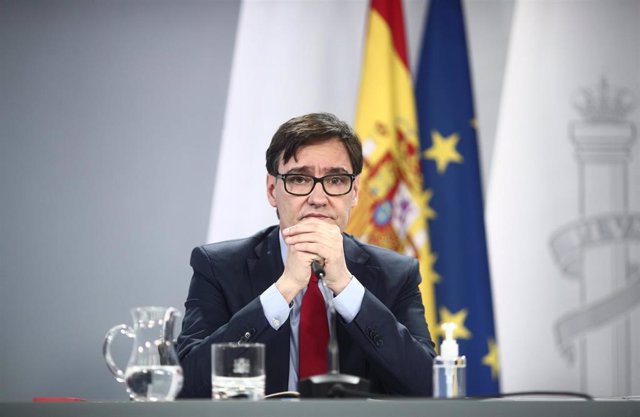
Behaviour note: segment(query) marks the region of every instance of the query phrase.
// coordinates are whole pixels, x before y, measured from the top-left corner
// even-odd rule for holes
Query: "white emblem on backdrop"
[[[636,138],[636,126],[627,120],[627,116],[635,107],[635,99],[629,90],[612,87],[604,77],[595,89],[581,89],[573,103],[583,119],[569,124],[569,135],[575,146],[579,172],[578,197],[579,219],[558,230],[551,238],[551,249],[557,263],[566,278],[573,279],[577,282],[580,299],[580,307],[560,318],[556,323],[556,339],[559,347],[569,361],[576,363],[580,371],[581,389],[586,392],[597,392],[607,387],[617,395],[631,395],[632,372],[631,355],[638,355],[631,348],[632,341],[640,337],[640,326],[632,321],[631,313],[640,306],[640,271],[638,259],[634,259],[629,249],[631,245],[640,243],[640,213],[631,211],[629,205],[629,187],[636,185],[629,181],[628,169],[631,162],[631,151]]]

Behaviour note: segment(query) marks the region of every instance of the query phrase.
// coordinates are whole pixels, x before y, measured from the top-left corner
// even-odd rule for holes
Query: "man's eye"
[[[342,176],[333,176],[328,178],[329,182],[332,185],[340,185],[344,183],[345,182],[345,178]]]
[[[308,177],[297,175],[293,175],[295,176],[290,176],[288,177],[288,181],[293,184],[304,184],[308,182],[310,182],[309,181]]]

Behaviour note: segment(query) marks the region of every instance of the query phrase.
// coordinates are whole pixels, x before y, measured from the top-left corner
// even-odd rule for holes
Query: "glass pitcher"
[[[130,311],[133,318],[133,328],[123,324],[115,326],[106,333],[103,349],[103,354],[108,367],[118,382],[125,383],[130,396],[135,401],[165,401],[175,399],[182,387],[183,381],[183,375],[174,346],[173,331],[176,317],[180,316],[179,311],[172,307],[136,307]],[[111,354],[111,344],[118,332],[134,340],[134,346],[126,368],[124,372],[115,364]]]

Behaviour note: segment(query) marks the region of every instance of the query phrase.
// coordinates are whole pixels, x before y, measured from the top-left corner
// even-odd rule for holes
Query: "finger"
[[[299,224],[291,227],[283,231],[283,237],[288,244],[288,239],[293,238],[299,239],[293,241],[302,241],[307,240],[312,241],[334,239],[341,239],[342,237],[339,228],[322,223],[312,226]]]
[[[317,219],[307,218],[298,223],[283,230],[283,235],[285,236],[315,232],[323,229],[328,225],[324,222]]]
[[[337,240],[338,236],[337,236],[319,231],[315,231],[317,232],[312,232],[296,234],[284,237],[284,240],[287,245],[290,245],[300,243],[323,243],[326,245],[335,245]]]
[[[317,233],[304,233],[306,234],[301,234],[289,236],[285,237],[284,240],[287,245],[294,245],[300,243],[317,243],[322,241],[326,238]]]
[[[283,237],[287,238],[286,237],[299,235],[313,233],[317,231],[317,228],[313,227],[312,228],[304,226],[298,225],[294,226],[292,226],[284,230],[283,231]]]
[[[322,257],[320,253],[324,250],[324,246],[320,244],[312,242],[302,242],[300,243],[296,243],[289,246],[293,249],[297,252],[295,253],[303,254],[308,257],[310,256],[313,258],[310,260],[318,260]]]
[[[309,247],[301,246],[304,244],[296,244],[294,245],[289,245],[289,255],[290,259],[294,259],[298,262],[305,264],[310,264],[314,260],[319,260],[319,254]]]

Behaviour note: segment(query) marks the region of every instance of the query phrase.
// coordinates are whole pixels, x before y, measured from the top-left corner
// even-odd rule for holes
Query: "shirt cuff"
[[[348,323],[350,323],[360,311],[361,306],[365,291],[364,286],[357,280],[355,276],[352,276],[349,284],[333,299],[336,312]]]
[[[274,283],[260,295],[260,300],[264,313],[265,317],[273,329],[278,330],[286,321],[289,317],[290,307],[280,292],[279,292]]]

